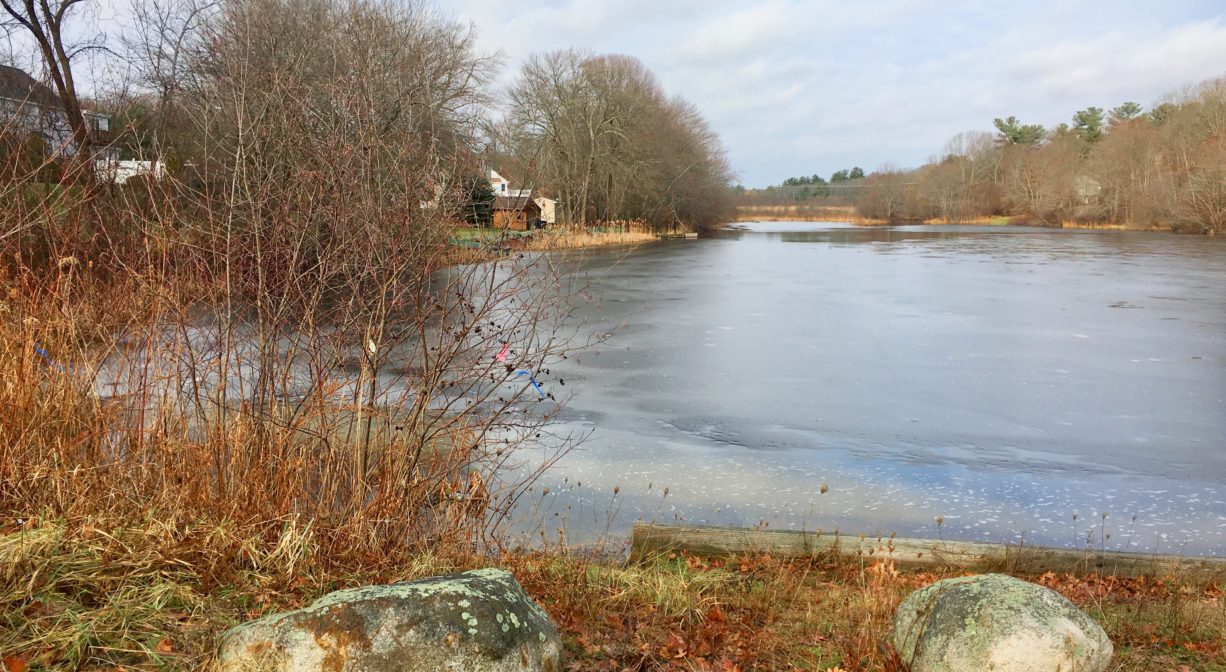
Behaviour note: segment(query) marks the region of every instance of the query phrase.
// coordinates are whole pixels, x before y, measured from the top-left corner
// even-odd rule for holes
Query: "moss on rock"
[[[374,672],[407,672],[431,670],[470,670],[474,672],[517,672],[558,670],[561,646],[557,631],[547,614],[526,595],[511,573],[500,569],[485,569],[397,584],[336,591],[299,610],[276,614],[231,629],[223,635],[218,661],[221,671],[258,670],[344,672],[360,670]]]
[[[1113,646],[1103,629],[1087,615],[1055,591],[1005,575],[989,574],[942,580],[914,592],[900,606],[893,619],[892,641],[902,660],[917,672],[1102,672],[1110,662]]]

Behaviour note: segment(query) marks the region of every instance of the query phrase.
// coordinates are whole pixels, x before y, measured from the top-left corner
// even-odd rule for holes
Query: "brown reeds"
[[[482,61],[471,54],[471,36],[419,6],[267,2],[234,4],[210,26],[210,51],[192,56],[198,87],[181,97],[179,151],[198,142],[196,159],[164,179],[140,178],[82,189],[78,161],[24,152],[26,128],[0,128],[0,343],[0,528],[5,564],[0,650],[57,665],[148,662],[162,653],[149,633],[169,627],[164,611],[197,608],[201,595],[224,585],[249,593],[360,576],[369,581],[428,556],[484,557],[500,547],[500,530],[519,491],[571,443],[558,436],[524,468],[517,452],[561,407],[546,379],[542,397],[515,372],[540,370],[561,357],[570,344],[565,319],[575,283],[561,284],[548,261],[537,256],[459,265],[445,241],[461,176],[473,168],[464,133],[466,106],[480,96]],[[313,39],[278,41],[288,52],[263,51],[260,31],[308,31]],[[458,73],[455,87],[420,86]],[[399,114],[407,102],[429,113]]]

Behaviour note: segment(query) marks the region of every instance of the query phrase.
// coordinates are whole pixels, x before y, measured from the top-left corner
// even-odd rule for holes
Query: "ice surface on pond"
[[[596,349],[576,355],[552,372],[572,394],[560,431],[592,432],[584,447],[570,454],[539,484],[551,492],[530,502],[530,516],[577,539],[607,530],[624,531],[636,519],[853,531],[1226,556],[1226,240],[1159,234],[936,226],[860,228],[837,224],[769,223],[742,227],[719,237],[654,244],[630,254],[590,253],[577,263],[598,302],[578,309],[589,330],[612,336]]]

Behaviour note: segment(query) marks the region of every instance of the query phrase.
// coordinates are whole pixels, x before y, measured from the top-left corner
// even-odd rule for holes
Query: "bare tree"
[[[153,94],[152,126],[148,131],[153,134],[152,144],[162,147],[182,144],[182,139],[175,134],[187,120],[183,118],[179,96],[189,85],[186,80],[193,74],[190,64],[201,59],[210,47],[205,41],[208,32],[205,28],[220,9],[220,3],[215,0],[133,0],[131,4],[132,26],[122,38],[128,62],[135,66],[140,86]]]
[[[572,50],[533,56],[523,66],[518,80],[510,91],[509,142],[521,165],[532,166],[535,179],[557,194],[570,222],[576,225],[617,220],[642,220],[657,228],[677,226],[708,226],[727,216],[730,206],[726,195],[732,177],[718,139],[695,108],[684,101],[669,99],[653,74],[636,59],[618,55],[590,56]]]
[[[84,0],[0,0],[0,6],[8,18],[1,24],[9,30],[22,32],[34,41],[40,53],[49,78],[54,86],[64,113],[72,132],[78,155],[87,161],[91,156],[91,131],[86,122],[73,73],[73,60],[86,50],[100,48],[97,40],[74,44],[67,39],[67,23],[73,19],[74,10]]]
[[[1219,233],[1226,230],[1226,141],[1226,78],[1205,82],[1183,98],[1161,128],[1164,151],[1165,214],[1176,224],[1193,227],[1207,233]]]
[[[918,213],[910,212],[906,206],[908,174],[893,164],[885,164],[865,179],[865,190],[857,207],[860,214],[868,218],[885,220],[891,222],[917,217]],[[917,218],[923,218],[922,214]]]
[[[345,535],[372,549],[471,541],[498,527],[525,485],[571,444],[569,436],[549,437],[548,425],[565,400],[548,372],[574,342],[569,316],[578,283],[563,280],[551,257],[473,258],[447,244],[464,204],[466,179],[479,166],[478,136],[493,61],[476,50],[471,29],[416,1],[225,0],[167,42],[160,32],[130,42],[165,46],[165,89],[176,112],[173,127],[196,165],[161,180],[145,179],[106,189],[73,215],[109,225],[86,256],[52,244],[33,259],[31,241],[62,215],[57,203],[37,199],[0,210],[0,254],[29,287],[48,287],[40,299],[13,305],[22,353],[31,340],[46,345],[71,373],[58,380],[91,403],[89,433],[71,441],[30,441],[27,427],[0,427],[0,468],[5,476],[31,465],[92,465],[111,491],[168,506],[184,501],[234,520],[272,520],[302,513],[339,540]],[[22,197],[39,177],[17,161],[0,173],[0,198]],[[15,497],[37,497],[51,508],[74,505],[54,488],[21,485]],[[529,462],[518,448],[529,444],[542,447]]]

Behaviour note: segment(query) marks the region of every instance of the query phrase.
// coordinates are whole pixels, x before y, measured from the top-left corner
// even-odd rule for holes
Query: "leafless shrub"
[[[5,509],[65,513],[90,507],[185,511],[238,520],[274,520],[289,514],[307,514],[337,542],[371,550],[491,542],[521,488],[570,445],[570,437],[554,437],[545,456],[525,464],[517,448],[539,438],[559,406],[542,372],[574,344],[566,317],[576,290],[546,256],[524,255],[493,262],[460,264],[448,243],[463,176],[476,170],[471,138],[491,61],[476,54],[471,32],[417,3],[233,0],[193,21],[186,44],[209,47],[177,55],[162,94],[172,91],[177,124],[172,143],[182,166],[166,180],[136,179],[87,200],[68,196],[63,213],[43,199],[4,215],[5,311],[0,367],[19,372],[0,388],[0,405],[13,415],[0,431],[0,499]],[[69,225],[91,231],[90,245],[49,243],[37,258],[21,252],[33,232],[54,232]],[[49,187],[14,158],[0,194]]]

